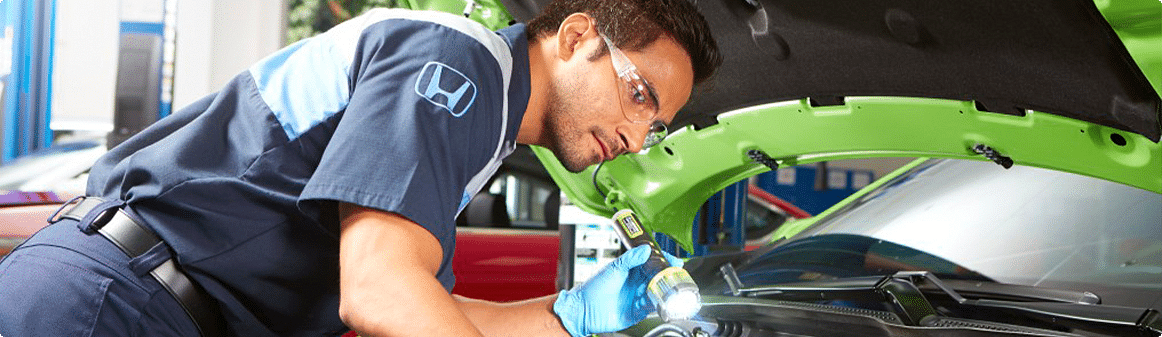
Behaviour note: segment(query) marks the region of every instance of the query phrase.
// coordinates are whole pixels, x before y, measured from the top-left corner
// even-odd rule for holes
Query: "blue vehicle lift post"
[[[662,234],[655,233],[655,237],[661,249],[679,257],[689,257],[710,255],[718,252],[735,251],[741,251],[746,245],[745,221],[748,182],[744,180],[729,186],[708,198],[694,218],[692,227],[694,244],[694,252],[687,252],[682,249],[672,240]]]
[[[12,45],[11,72],[6,80],[3,101],[3,152],[0,160],[8,162],[17,157],[48,146],[52,143],[52,132],[50,128],[52,87],[52,62],[54,54],[56,0],[11,0],[0,2],[0,6],[6,6],[6,28],[12,28]]]

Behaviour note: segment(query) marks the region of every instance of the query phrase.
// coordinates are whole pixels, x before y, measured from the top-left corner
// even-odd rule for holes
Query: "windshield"
[[[851,203],[756,259],[745,269],[758,270],[767,255],[783,255],[806,244],[849,255],[855,262],[818,264],[817,277],[887,274],[894,270],[930,270],[945,277],[982,278],[998,282],[1095,292],[1104,299],[1102,303],[1139,306],[1152,306],[1162,290],[1162,195],[1123,185],[1073,174],[1035,168],[1016,166],[1007,170],[990,162],[950,160],[929,160]]]

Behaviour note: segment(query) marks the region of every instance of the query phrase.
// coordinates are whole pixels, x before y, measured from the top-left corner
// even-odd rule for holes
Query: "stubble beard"
[[[581,172],[594,162],[593,155],[581,147],[582,139],[590,132],[585,132],[579,124],[586,117],[574,103],[578,100],[570,100],[566,98],[560,86],[552,82],[549,86],[549,94],[547,103],[546,116],[544,122],[542,138],[546,140],[546,144],[564,168],[573,173]],[[595,160],[600,161],[600,157]]]

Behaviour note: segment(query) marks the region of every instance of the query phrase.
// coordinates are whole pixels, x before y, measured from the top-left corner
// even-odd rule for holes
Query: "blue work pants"
[[[174,297],[149,275],[149,271],[171,254],[166,249],[155,249],[132,260],[100,234],[86,234],[79,229],[77,220],[62,219],[35,234],[0,262],[0,336],[9,337],[32,336],[199,336],[195,325]]]

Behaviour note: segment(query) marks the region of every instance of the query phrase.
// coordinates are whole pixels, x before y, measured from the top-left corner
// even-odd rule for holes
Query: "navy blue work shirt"
[[[233,79],[225,88],[157,122],[101,158],[92,170],[87,194],[122,200],[172,247],[181,266],[220,303],[232,333],[248,336],[324,335],[347,330],[338,317],[338,201],[400,214],[428,230],[441,244],[444,256],[436,278],[451,292],[454,282],[451,264],[455,242],[454,219],[515,147],[515,137],[529,98],[528,45],[524,24],[493,32],[458,15],[377,8],[319,35],[289,46],[263,60]]]

